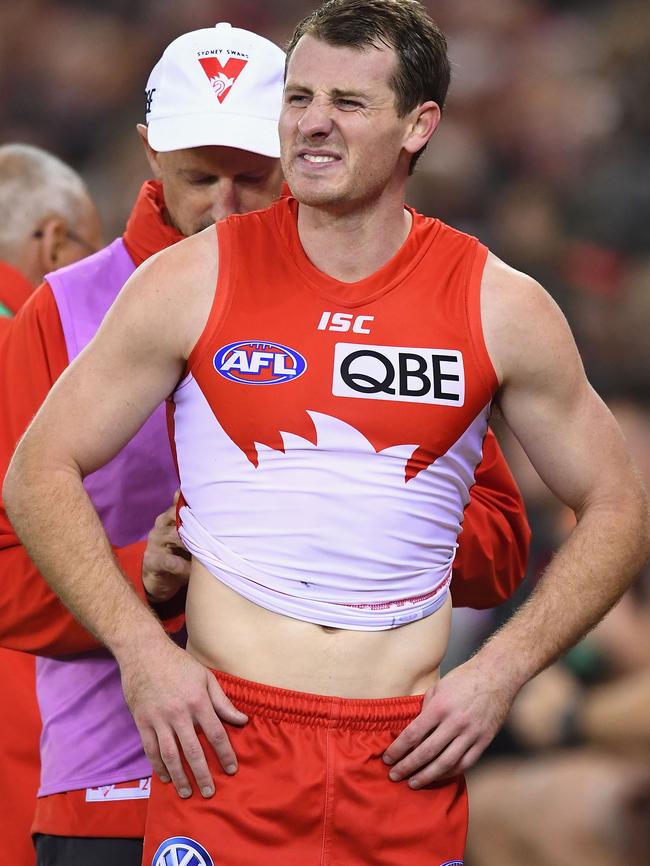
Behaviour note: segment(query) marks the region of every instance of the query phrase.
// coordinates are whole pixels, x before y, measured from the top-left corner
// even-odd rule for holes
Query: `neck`
[[[300,204],[298,212],[298,232],[304,251],[312,263],[324,273],[342,282],[356,282],[373,274],[394,256],[409,235],[412,219],[409,212],[404,209],[403,200],[401,196],[390,201],[372,202],[345,213],[332,211]]]

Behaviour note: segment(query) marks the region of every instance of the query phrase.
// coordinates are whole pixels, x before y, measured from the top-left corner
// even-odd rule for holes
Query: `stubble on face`
[[[293,195],[306,206],[345,212],[377,198],[390,182],[399,160],[405,124],[397,115],[395,97],[389,82],[396,61],[395,52],[385,46],[361,49],[333,46],[311,36],[304,36],[298,43],[289,61],[280,125],[283,170]],[[309,164],[307,153],[336,155],[336,161],[330,165]]]

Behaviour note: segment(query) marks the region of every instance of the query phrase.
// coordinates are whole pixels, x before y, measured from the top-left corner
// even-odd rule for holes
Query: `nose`
[[[298,129],[302,136],[306,138],[312,138],[327,137],[330,133],[332,129],[332,120],[329,111],[323,101],[314,98],[303,111],[298,122]]]
[[[233,178],[221,177],[218,182],[214,186],[210,208],[210,215],[215,222],[225,218],[230,215],[239,212],[239,196],[237,186]]]

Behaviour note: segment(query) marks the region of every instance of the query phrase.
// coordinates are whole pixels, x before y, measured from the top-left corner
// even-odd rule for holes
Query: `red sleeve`
[[[0,348],[0,474],[3,479],[15,445],[56,380],[68,365],[67,350],[56,303],[49,286],[45,283],[29,299],[3,335]],[[41,576],[17,538],[0,499],[0,646],[43,655],[60,655],[96,649],[100,645],[72,616]],[[146,596],[142,580],[142,562],[146,545],[145,541],[114,549],[117,560],[140,597]],[[176,631],[183,623],[182,613],[174,606],[165,625],[169,631]]]
[[[483,459],[476,472],[476,481],[471,491],[470,502],[466,508],[462,531],[459,538],[459,546],[453,568],[451,589],[454,606],[480,608],[494,607],[511,597],[523,579],[527,565],[530,534],[523,500],[493,433],[489,430],[484,442]]]

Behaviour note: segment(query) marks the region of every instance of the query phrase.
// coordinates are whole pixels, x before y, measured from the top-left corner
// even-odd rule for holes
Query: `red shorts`
[[[95,788],[85,789],[39,797],[36,801],[36,808],[31,832],[50,835],[74,837],[143,838],[150,785],[149,778]]]
[[[422,696],[369,700],[355,700],[306,694],[249,682],[218,672],[219,683],[235,705],[250,717],[243,728],[226,725],[240,768],[227,777],[201,733],[200,737],[216,784],[216,794],[206,801],[194,788],[191,798],[181,799],[171,784],[163,784],[154,776],[146,824],[143,866],[187,862],[197,866],[422,866],[462,863],[467,827],[467,798],[464,779],[413,791],[405,782],[391,783],[382,755],[394,738],[421,710]]]

